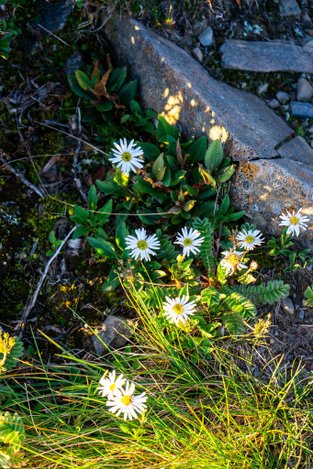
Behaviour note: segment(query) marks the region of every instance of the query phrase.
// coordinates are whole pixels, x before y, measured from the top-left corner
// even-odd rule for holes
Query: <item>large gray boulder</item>
[[[293,137],[293,132],[281,118],[265,105],[263,101],[249,93],[244,92],[213,79],[204,68],[185,51],[147,28],[139,22],[131,19],[114,17],[106,26],[106,32],[120,62],[129,66],[132,73],[139,81],[141,97],[144,105],[153,108],[164,115],[173,125],[179,122],[187,136],[198,136],[204,133],[211,139],[219,138],[227,144],[227,150],[233,159],[241,162],[236,175],[232,191],[234,203],[245,210],[251,217],[270,233],[279,233],[277,217],[283,209],[303,207],[305,215],[313,215],[313,189],[312,166],[297,162],[298,157],[293,158],[292,151],[296,157],[303,149],[302,142],[293,142],[292,147],[282,148],[288,158],[281,158],[278,149]],[[308,232],[305,239],[308,244],[312,244],[312,232]]]

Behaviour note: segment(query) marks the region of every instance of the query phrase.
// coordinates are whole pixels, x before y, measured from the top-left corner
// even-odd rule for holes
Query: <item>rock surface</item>
[[[128,321],[121,317],[117,316],[108,316],[104,322],[101,329],[98,333],[98,335],[93,335],[92,338],[93,345],[98,356],[103,355],[109,348],[118,349],[124,346],[132,335],[131,325]],[[104,345],[106,343],[107,347]]]
[[[193,49],[192,53],[195,58],[200,62],[202,62],[203,58],[203,54],[200,48],[198,47],[197,47]]]
[[[270,158],[278,156],[276,148],[281,142],[292,135],[293,131],[260,99],[251,94],[234,88],[211,77],[204,68],[185,51],[147,28],[135,20],[121,19],[116,17],[106,25],[107,35],[121,62],[129,66],[133,75],[139,78],[140,91],[143,102],[147,107],[151,107],[166,117],[169,122],[175,124],[179,121],[187,137],[204,133],[215,139],[221,136],[224,141],[229,137],[229,150],[232,157],[237,160],[257,158]]]
[[[290,97],[288,93],[282,91],[278,91],[276,95],[277,100],[282,104],[285,104],[290,101]]]
[[[214,40],[213,31],[211,27],[207,27],[204,31],[202,31],[198,38],[202,46],[208,47],[213,46],[214,42]]]
[[[278,147],[278,152],[280,156],[286,158],[313,166],[313,151],[312,149],[304,138],[300,136],[298,136],[284,144],[279,148]]]
[[[132,74],[138,78],[143,104],[160,112],[173,124],[179,123],[186,136],[197,136],[205,133],[212,139],[218,138],[227,143],[227,152],[236,160],[240,162],[232,187],[233,203],[239,208],[244,209],[254,222],[267,233],[281,233],[281,229],[278,225],[278,217],[284,209],[302,207],[305,215],[313,215],[313,167],[287,158],[280,158],[277,150],[294,132],[259,98],[213,79],[199,63],[183,50],[145,27],[137,21],[115,17],[106,25],[106,31],[121,63],[126,64],[130,67]],[[312,231],[308,231],[300,238],[308,245],[312,246]],[[296,150],[301,153],[302,145]]]
[[[301,77],[300,77],[297,84],[297,100],[300,101],[307,101],[311,99],[313,95],[313,88],[311,84],[305,78]]]
[[[284,17],[289,16],[300,16],[301,14],[301,10],[296,0],[279,0],[279,6],[280,16]]]
[[[309,103],[294,101],[290,103],[291,112],[292,114],[297,117],[308,118],[313,118],[313,105]]]
[[[313,73],[313,59],[308,49],[295,45],[295,43],[281,40],[269,41],[270,42],[234,40],[226,40],[220,50],[222,57],[221,65],[225,68],[258,72],[268,72],[281,71],[298,72]]]
[[[298,240],[306,247],[313,248],[313,168],[301,163],[284,158],[270,160],[259,160],[244,162],[240,162],[234,178],[233,185],[231,192],[232,200],[235,206],[246,211],[251,220],[261,229],[270,234],[280,234],[282,229],[279,225],[279,216],[285,209],[296,209],[303,208],[303,214],[310,217],[310,221],[308,230],[302,233]]]

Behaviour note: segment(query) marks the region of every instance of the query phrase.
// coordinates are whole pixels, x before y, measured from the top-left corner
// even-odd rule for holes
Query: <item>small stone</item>
[[[202,31],[198,38],[202,46],[209,47],[213,46],[214,42],[214,38],[213,31],[211,27],[207,27],[204,31]]]
[[[75,51],[66,61],[65,63],[64,70],[66,74],[74,74],[76,70],[80,69],[83,66],[84,62],[82,57],[79,51]]]
[[[310,144],[311,148],[313,148],[313,141],[312,139]]]
[[[300,16],[301,14],[301,10],[296,0],[279,0],[279,6],[280,16],[284,17],[289,16]]]
[[[282,104],[287,104],[285,103],[289,102],[290,98],[289,94],[285,92],[282,91],[278,91],[276,95],[277,100]]]
[[[267,102],[268,106],[272,109],[275,109],[279,108],[280,104],[278,100],[274,98],[274,99],[271,100]]]
[[[305,314],[306,313],[302,310],[300,310],[299,313],[299,318],[300,320],[304,320]]]
[[[257,94],[260,95],[265,94],[268,90],[269,85],[268,83],[264,83],[260,85],[259,85],[257,89]]]
[[[31,26],[37,28],[46,34],[49,34],[49,32],[58,32],[62,30],[65,26],[69,16],[72,12],[74,7],[74,3],[70,0],[62,0],[52,3],[45,2],[42,7],[39,13],[39,17],[31,23]]]
[[[312,134],[313,134],[313,126],[311,126],[308,130],[309,133]]]
[[[197,47],[193,49],[192,54],[200,63],[203,61],[203,54],[200,48],[198,47]]]
[[[308,50],[308,49],[312,49],[313,47],[313,39],[312,39],[308,41],[304,44],[303,48]]]
[[[291,112],[294,116],[298,117],[307,118],[313,118],[313,105],[309,103],[294,101],[295,102],[291,102]]]
[[[102,330],[97,335],[93,335],[92,338],[93,345],[98,356],[102,355],[107,351],[107,347],[114,349],[118,349],[124,346],[130,338],[132,334],[131,327],[131,321],[128,321],[121,317],[117,316],[109,316],[104,322],[102,326]]]
[[[79,254],[79,250],[81,247],[82,243],[82,239],[78,238],[79,239],[72,239],[68,241],[67,246],[67,255],[72,256],[78,256]]]
[[[290,313],[288,314],[293,315],[295,311],[294,305],[292,301],[289,297],[282,299],[282,306],[285,312]]]
[[[313,95],[313,88],[311,84],[305,78],[301,77],[300,77],[297,84],[297,100],[300,101],[307,101],[311,99]]]

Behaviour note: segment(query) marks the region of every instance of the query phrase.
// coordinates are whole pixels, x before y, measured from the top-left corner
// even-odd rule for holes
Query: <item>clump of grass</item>
[[[40,468],[74,468],[97,469],[113,467],[138,468],[160,468],[164,467],[205,468],[308,468],[312,452],[313,421],[310,406],[310,385],[298,365],[291,374],[282,372],[281,361],[272,359],[260,370],[257,378],[249,372],[250,367],[239,367],[241,359],[252,365],[259,340],[251,333],[247,337],[252,345],[247,356],[236,357],[227,347],[226,337],[216,343],[211,356],[199,356],[196,363],[178,343],[174,345],[165,335],[153,312],[149,310],[134,291],[128,291],[128,300],[136,308],[140,323],[134,334],[133,342],[122,350],[111,353],[97,361],[85,360],[55,344],[60,350],[59,365],[44,365],[38,349],[39,362],[24,362],[18,370],[2,377],[11,394],[9,410],[18,412],[25,424],[26,438],[21,458],[25,467]],[[148,394],[148,411],[136,421],[126,422],[110,413],[105,405],[105,400],[97,391],[100,378],[106,368],[113,368],[135,382],[138,389]]]

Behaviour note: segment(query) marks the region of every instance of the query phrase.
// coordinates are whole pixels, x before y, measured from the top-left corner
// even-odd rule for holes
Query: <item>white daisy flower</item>
[[[290,213],[288,210],[286,214],[279,215],[282,221],[279,224],[279,226],[287,226],[287,234],[299,236],[301,230],[306,231],[307,227],[307,223],[311,220],[308,217],[301,215],[300,211],[301,213],[302,208],[297,211],[299,212],[293,211]]]
[[[189,253],[196,254],[201,251],[200,250],[199,248],[204,240],[204,237],[201,237],[201,235],[199,231],[192,228],[189,229],[189,232],[187,227],[182,228],[182,234],[178,234],[174,243],[183,246],[183,255],[188,257],[191,254]]]
[[[156,255],[156,252],[154,252],[160,248],[160,242],[156,235],[147,236],[146,229],[143,228],[135,230],[135,236],[129,235],[125,238],[126,243],[126,249],[131,250],[130,255],[132,257],[136,260],[140,257],[140,260],[144,260],[149,261],[152,256]]]
[[[258,230],[254,230],[250,229],[248,230],[244,229],[238,233],[236,237],[238,241],[238,246],[246,250],[252,250],[257,246],[261,245],[264,241],[264,237],[263,239],[261,232]]]
[[[247,268],[245,264],[241,262],[243,254],[243,253],[238,251],[232,250],[234,251],[226,251],[222,252],[223,258],[220,263],[225,269],[226,270],[226,274],[230,275],[234,274],[236,270],[241,270]]]
[[[143,392],[139,395],[134,395],[135,389],[134,383],[127,381],[125,387],[120,389],[116,395],[109,398],[106,404],[109,408],[109,411],[119,416],[122,412],[124,420],[128,420],[137,419],[139,415],[145,411],[147,407],[145,403],[148,397]]]
[[[108,396],[109,397],[110,397],[116,394],[122,387],[125,384],[126,380],[123,376],[122,374],[116,376],[116,372],[114,369],[113,371],[109,373],[107,377],[104,376],[100,379],[99,384],[102,385],[98,388],[98,392],[104,397]]]
[[[166,301],[163,304],[164,315],[169,322],[177,325],[181,322],[183,324],[190,320],[189,316],[194,314],[196,310],[196,304],[193,300],[189,302],[189,296],[184,296],[174,298],[166,297]]]
[[[139,169],[143,167],[143,151],[140,147],[135,144],[134,140],[131,140],[128,144],[126,138],[120,139],[118,143],[115,142],[114,145],[117,148],[112,148],[113,157],[110,157],[109,160],[114,164],[124,173],[128,175],[131,171],[135,172]]]

